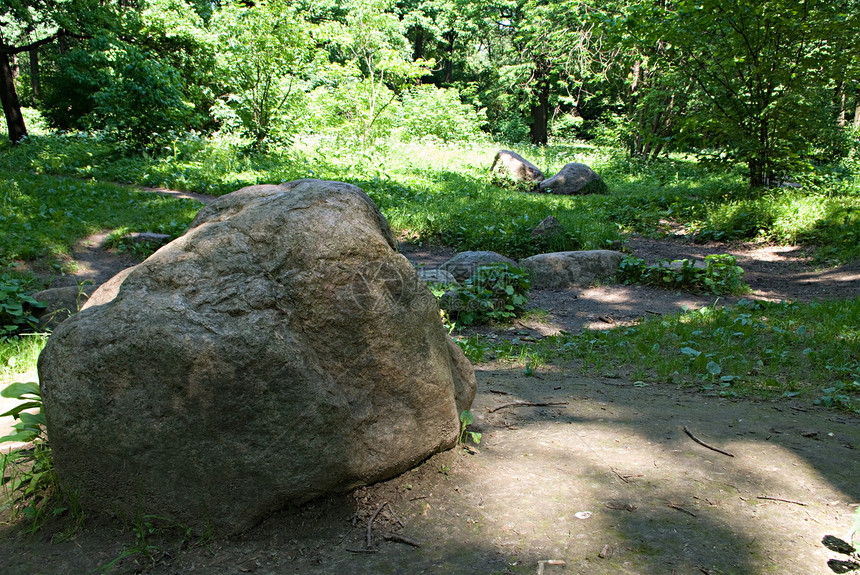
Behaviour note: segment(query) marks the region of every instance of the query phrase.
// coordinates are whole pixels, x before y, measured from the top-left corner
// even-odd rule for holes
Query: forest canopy
[[[366,148],[380,141],[414,140],[467,141],[483,138],[541,145],[554,141],[585,139],[622,147],[632,156],[654,157],[674,151],[695,154],[701,161],[746,163],[751,186],[770,185],[811,168],[852,154],[860,127],[860,54],[860,12],[857,1],[727,0],[614,2],[522,0],[267,0],[5,0],[0,8],[0,90],[9,138],[16,143],[28,137],[22,107],[38,109],[53,130],[98,132],[129,151],[162,149],[164,142],[186,133],[237,139],[251,153],[281,149],[303,135],[312,134]]]

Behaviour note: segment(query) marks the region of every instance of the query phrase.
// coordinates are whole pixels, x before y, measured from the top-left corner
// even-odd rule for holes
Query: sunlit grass
[[[121,186],[77,179],[34,174],[23,172],[10,172],[0,182],[0,219],[4,232],[0,240],[0,261],[31,260],[43,257],[56,257],[67,255],[76,241],[92,233],[124,226],[134,230],[169,234],[175,236],[183,232],[201,205],[195,201],[171,198],[137,191]]]

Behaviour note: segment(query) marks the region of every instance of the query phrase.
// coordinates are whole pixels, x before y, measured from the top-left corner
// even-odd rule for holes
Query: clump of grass
[[[32,379],[35,375],[35,371],[38,357],[45,345],[48,335],[43,333],[38,333],[4,338],[0,338],[0,388],[20,379]]]

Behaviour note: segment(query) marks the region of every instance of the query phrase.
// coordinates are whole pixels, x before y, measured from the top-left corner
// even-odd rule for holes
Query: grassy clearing
[[[412,240],[440,242],[458,249],[489,249],[517,258],[547,251],[602,248],[630,231],[659,237],[666,232],[670,223],[703,240],[761,240],[818,247],[821,260],[849,261],[860,257],[860,184],[850,171],[826,173],[803,179],[802,188],[748,189],[742,167],[712,169],[680,156],[648,162],[630,158],[616,150],[579,143],[553,145],[545,147],[515,146],[515,150],[550,174],[572,161],[587,163],[601,173],[611,190],[608,195],[573,197],[527,194],[499,188],[491,183],[488,171],[499,145],[489,142],[455,145],[390,142],[363,151],[342,143],[316,138],[305,139],[289,150],[267,155],[245,154],[238,143],[227,139],[206,139],[191,135],[172,143],[156,156],[125,156],[95,135],[35,135],[27,145],[15,147],[0,143],[0,169],[165,187],[221,195],[247,185],[278,182],[307,177],[342,180],[360,185],[375,200],[394,228]],[[551,213],[561,221],[567,235],[552,241],[531,238],[531,229]]]
[[[183,232],[201,205],[195,201],[171,198],[137,191],[116,185],[83,180],[12,171],[0,181],[0,221],[5,232],[0,238],[0,260],[30,260],[68,255],[75,242],[88,235],[106,229],[128,228],[133,231],[149,231],[177,236]]]
[[[550,361],[577,360],[584,375],[629,378],[637,387],[665,383],[695,387],[708,394],[735,397],[789,398],[802,397],[826,406],[860,413],[860,309],[860,297],[850,300],[807,304],[743,301],[731,308],[711,307],[672,316],[646,318],[635,326],[549,337],[536,343],[518,342],[494,343],[482,337],[474,337],[461,341],[461,345],[473,361],[483,361],[492,357],[519,362],[529,372]]]

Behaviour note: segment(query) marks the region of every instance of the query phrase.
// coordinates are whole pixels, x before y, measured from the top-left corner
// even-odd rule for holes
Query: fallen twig
[[[360,554],[372,554],[377,552],[377,550],[373,549],[359,549],[345,548],[346,551],[351,553]]]
[[[489,413],[491,413],[509,407],[535,406],[539,407],[558,406],[568,405],[570,402],[514,402],[510,403],[503,404],[494,408],[487,409]]]
[[[405,526],[404,525],[403,523],[395,513],[393,508],[390,504],[388,507],[388,511],[396,522],[401,528]]]
[[[487,390],[491,393],[502,395],[510,395],[510,393],[506,391],[494,389],[489,389]]]
[[[712,446],[706,443],[699,439],[684,425],[683,429],[688,436],[694,441],[699,444],[709,449],[722,454],[730,457],[734,457],[734,455],[728,452]]]
[[[620,479],[625,483],[629,483],[629,480],[620,474],[615,468],[611,467],[611,471]]]
[[[388,541],[398,542],[415,547],[421,547],[421,544],[417,541],[413,539],[397,534],[393,533],[387,533],[383,535],[384,539]]]
[[[780,498],[767,496],[757,496],[757,499],[762,500],[767,500],[776,501],[794,504],[802,506],[808,506],[808,504],[798,501]]]
[[[544,571],[545,565],[554,565],[565,566],[566,562],[562,560],[543,560],[538,562],[538,566],[537,575],[543,575]]]
[[[672,508],[676,510],[680,511],[693,517],[697,517],[697,515],[690,511],[678,505],[672,504],[668,504],[668,507]]]
[[[372,525],[375,520],[381,511],[389,502],[385,501],[380,504],[376,510],[370,518],[367,524],[366,541],[366,549],[370,549],[372,546]]]

